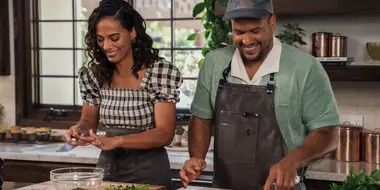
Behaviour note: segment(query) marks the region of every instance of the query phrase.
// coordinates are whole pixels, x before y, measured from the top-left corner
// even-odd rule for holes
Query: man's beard
[[[265,51],[263,48],[256,57],[252,59],[253,58],[248,58],[245,54],[243,48],[244,47],[239,47],[241,56],[244,62],[244,63],[248,64],[247,63],[249,64],[250,63],[259,61],[263,59],[266,55]]]

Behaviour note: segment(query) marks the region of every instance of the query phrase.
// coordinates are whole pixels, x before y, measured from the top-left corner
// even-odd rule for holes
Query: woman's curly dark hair
[[[111,84],[113,74],[116,68],[115,64],[109,61],[97,42],[96,29],[97,24],[105,17],[112,17],[118,20],[124,28],[131,32],[134,27],[136,33],[135,43],[132,43],[132,47],[134,62],[132,69],[134,76],[138,77],[137,72],[144,66],[148,67],[155,62],[163,58],[159,56],[159,50],[152,47],[153,45],[153,40],[146,32],[146,25],[145,21],[139,13],[129,4],[123,0],[102,0],[97,8],[94,9],[88,20],[88,30],[85,37],[85,42],[87,46],[86,53],[89,60],[87,64],[102,87],[105,84]]]

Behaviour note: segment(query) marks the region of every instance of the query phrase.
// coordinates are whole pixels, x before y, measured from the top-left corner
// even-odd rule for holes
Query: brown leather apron
[[[228,83],[227,78],[231,69],[231,64],[223,71],[223,79],[220,80],[216,99],[216,109],[215,114],[216,118],[215,131],[214,175],[214,187],[240,190],[263,189],[268,176],[270,167],[282,159],[287,154],[287,148],[277,122],[274,107],[274,96],[275,88],[274,73],[270,74],[270,80],[266,86],[249,85]],[[300,189],[299,184],[293,189]]]
[[[168,155],[164,147],[145,150],[118,148],[108,151],[101,151],[98,162],[97,167],[105,169],[104,181],[123,182],[128,183],[145,184],[165,186],[167,190],[172,190],[173,188],[170,165]],[[126,129],[110,128],[106,128],[106,137],[127,135],[142,132],[141,130]]]

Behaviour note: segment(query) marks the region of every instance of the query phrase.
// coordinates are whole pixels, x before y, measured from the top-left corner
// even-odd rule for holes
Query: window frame
[[[38,0],[32,0],[28,1],[20,0],[13,0],[14,8],[15,31],[15,55],[26,55],[24,56],[15,56],[16,100],[16,124],[23,126],[48,126],[57,129],[66,129],[72,125],[76,124],[80,120],[82,106],[72,105],[59,105],[37,104],[33,103],[33,96],[39,103],[39,86],[40,76],[39,72],[40,54],[40,48],[34,48],[39,46],[39,25]],[[146,19],[146,21],[160,21],[165,20],[171,23],[171,48],[160,48],[160,50],[170,50],[172,56],[170,61],[174,62],[174,51],[179,50],[200,50],[203,48],[176,48],[174,42],[175,37],[173,27],[176,20],[194,20],[194,18],[174,18],[174,1],[171,0],[172,9],[171,10],[171,18],[167,19]],[[182,125],[186,124],[191,116],[189,109],[177,109],[177,115],[178,125]],[[52,107],[55,111],[64,110],[67,116],[49,116],[47,122],[45,120]],[[184,77],[184,80],[196,80],[198,77]],[[66,20],[72,22],[74,26],[77,20]],[[133,5],[133,0],[126,0]],[[79,48],[72,47],[75,49],[69,49],[74,51]],[[61,77],[51,75],[47,77]],[[74,78],[74,84],[76,76],[69,76]],[[45,50],[50,48],[41,48]]]

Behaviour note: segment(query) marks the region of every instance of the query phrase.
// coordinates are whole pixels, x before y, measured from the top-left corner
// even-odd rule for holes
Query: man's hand
[[[264,190],[270,190],[273,183],[276,183],[276,190],[288,190],[293,188],[295,184],[297,172],[296,172],[299,165],[299,164],[296,160],[289,157],[285,157],[276,164],[270,168],[270,172],[265,185]]]
[[[187,188],[188,184],[195,179],[200,175],[202,170],[206,167],[206,162],[202,159],[197,158],[193,157],[185,162],[185,166],[181,169],[180,174],[179,172],[181,179],[182,183],[184,186],[184,188]]]

